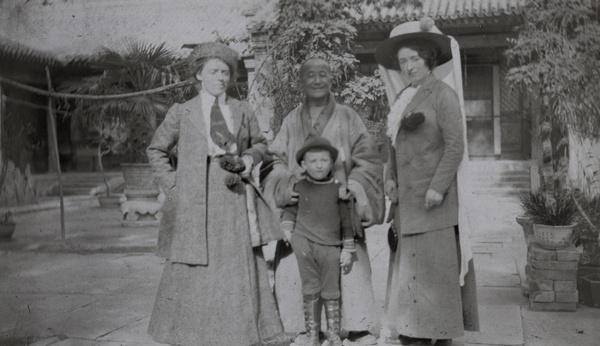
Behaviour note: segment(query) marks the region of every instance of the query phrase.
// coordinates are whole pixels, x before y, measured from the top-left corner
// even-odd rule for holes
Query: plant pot
[[[105,208],[116,208],[120,206],[120,201],[121,197],[118,195],[112,195],[108,196],[102,195],[104,196],[98,196],[98,199],[100,207]]]
[[[540,246],[546,249],[560,249],[565,247],[569,245],[573,230],[576,224],[564,226],[554,226],[537,224],[533,224],[534,239]]]
[[[600,274],[593,274],[582,277],[581,285],[581,289],[579,293],[581,297],[580,301],[585,305],[596,308],[600,308]]]
[[[10,223],[1,223],[0,226],[0,241],[10,241],[14,232],[16,227],[16,223],[12,222],[8,222]]]
[[[132,190],[158,190],[158,185],[154,177],[154,172],[150,164],[146,163],[121,163],[121,166],[125,183],[125,189]]]
[[[580,264],[577,271],[577,289],[579,293],[579,303],[589,306],[592,306],[589,304],[591,297],[591,285],[589,285],[589,279],[584,282],[584,278],[590,276],[600,276],[600,266],[584,265]]]

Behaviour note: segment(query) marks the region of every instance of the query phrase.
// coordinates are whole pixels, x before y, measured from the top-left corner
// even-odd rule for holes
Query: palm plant
[[[114,95],[145,91],[178,83],[187,77],[184,62],[176,58],[174,54],[164,43],[157,45],[142,43],[135,41],[126,41],[124,53],[106,49],[98,60],[98,64],[104,69],[102,74],[88,79],[78,85],[76,92],[84,94],[103,95]],[[119,136],[127,136],[120,145],[111,149],[122,153],[126,161],[136,163],[148,162],[145,152],[157,126],[163,119],[169,107],[175,102],[180,102],[186,99],[192,91],[191,87],[169,89],[158,93],[152,93],[119,99],[109,98],[102,100],[78,100],[75,115],[86,129],[102,123],[106,126],[119,125],[126,131]]]
[[[535,193],[531,192],[520,196],[520,204],[524,211],[525,216],[529,218],[533,224],[537,224],[553,226],[561,226],[572,225],[578,215],[578,211],[577,206],[570,193],[566,191],[559,192],[557,191],[550,195],[540,192]]]

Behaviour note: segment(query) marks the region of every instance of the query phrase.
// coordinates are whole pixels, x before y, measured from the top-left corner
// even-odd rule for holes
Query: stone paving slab
[[[147,330],[149,323],[150,318],[151,317],[147,316],[135,322],[114,331],[108,334],[97,339],[98,341],[102,341],[104,346],[105,342],[137,343],[141,343],[145,345],[165,345],[160,343],[156,343],[148,333]]]
[[[463,342],[468,344],[491,345],[523,345],[523,328],[521,322],[521,314],[519,306],[511,305],[479,305],[480,324],[480,332],[466,332],[462,338],[457,339],[457,342]]]
[[[576,312],[550,312],[532,311],[527,307],[522,309],[525,343],[528,346],[563,346],[567,345],[588,346],[595,346],[600,345],[600,309],[578,305]]]
[[[81,307],[98,301],[98,298],[90,294],[79,294],[49,295],[46,293],[22,294],[16,292],[11,294],[4,294],[2,306],[0,309],[0,334],[14,336],[15,333],[10,331],[22,329],[31,324],[39,322],[62,313],[67,313]]]
[[[58,334],[66,335],[70,338],[77,338],[94,340],[137,321],[151,313],[153,302],[152,298],[135,294],[123,295],[113,295],[107,296],[100,300],[88,305],[83,306],[75,310],[49,317],[40,322],[34,323],[15,330],[13,335],[36,335],[35,333],[45,329],[51,329]]]
[[[488,305],[510,305],[525,306],[529,304],[527,297],[523,296],[522,292],[520,288],[495,287],[483,287],[479,286],[477,293],[478,297],[478,301],[483,302]]]
[[[515,260],[510,258],[490,258],[488,257],[475,255],[474,259],[476,278],[478,286],[497,287],[515,287],[520,285],[520,280],[519,273],[516,266]]]

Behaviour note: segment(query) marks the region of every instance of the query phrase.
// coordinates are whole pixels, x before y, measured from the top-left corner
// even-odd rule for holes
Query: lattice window
[[[493,80],[492,65],[467,65],[466,68],[465,78],[463,78],[463,84],[464,100],[493,100]]]

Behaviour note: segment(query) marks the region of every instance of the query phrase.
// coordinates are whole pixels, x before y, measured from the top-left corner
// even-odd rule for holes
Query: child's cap
[[[318,136],[307,139],[301,149],[296,153],[296,159],[300,165],[306,152],[315,149],[321,149],[329,151],[333,163],[336,161],[338,154],[338,150],[331,145],[329,141],[325,138]]]

